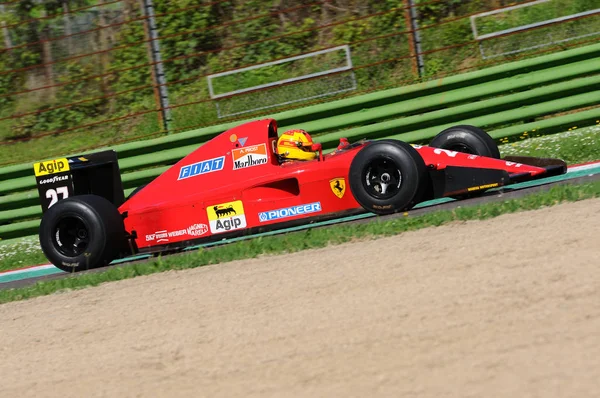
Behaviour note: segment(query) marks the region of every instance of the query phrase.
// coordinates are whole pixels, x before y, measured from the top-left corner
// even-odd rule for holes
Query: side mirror
[[[318,151],[319,153],[319,160],[322,161],[324,160],[322,150],[322,144],[320,143],[313,143],[311,147],[311,151],[315,152]]]
[[[340,138],[340,142],[337,148],[339,150],[341,150],[349,146],[350,144],[348,140],[349,139],[342,137],[344,138]]]

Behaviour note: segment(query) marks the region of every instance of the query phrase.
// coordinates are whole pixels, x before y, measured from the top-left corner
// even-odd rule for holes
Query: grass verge
[[[21,300],[67,290],[95,286],[105,282],[120,280],[172,270],[181,270],[242,259],[253,258],[263,255],[279,254],[340,244],[352,241],[373,239],[377,237],[393,235],[428,227],[444,225],[454,221],[481,220],[519,211],[532,210],[568,202],[600,197],[600,181],[592,183],[579,185],[562,185],[554,187],[549,190],[521,198],[469,207],[463,207],[445,211],[439,211],[415,217],[404,217],[386,221],[375,221],[363,224],[353,224],[306,230],[283,235],[269,236],[234,243],[209,249],[204,249],[176,256],[161,258],[128,266],[108,268],[105,272],[78,275],[68,278],[38,283],[28,287],[0,291],[0,303]]]
[[[525,132],[519,137],[519,141],[498,146],[502,156],[513,155],[517,155],[541,157],[549,157],[563,159],[569,164],[583,163],[599,159],[600,149],[600,120],[598,120],[597,125],[579,129],[575,126],[565,132],[545,136],[535,137],[536,131]],[[506,143],[506,139],[500,141]]]
[[[27,236],[27,237],[5,241],[0,241],[0,272],[37,264],[48,263],[48,262],[40,248],[38,236]]]

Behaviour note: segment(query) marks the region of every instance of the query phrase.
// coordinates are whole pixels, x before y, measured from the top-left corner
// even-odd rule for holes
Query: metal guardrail
[[[278,120],[281,129],[302,127],[313,133],[326,149],[335,147],[342,136],[352,139],[390,137],[411,142],[428,140],[445,127],[459,123],[467,123],[484,127],[496,138],[518,135],[533,128],[554,131],[560,127],[593,123],[600,118],[600,107],[585,111],[544,120],[504,127],[508,124],[566,111],[600,104],[600,43],[589,46],[443,79],[369,94],[363,96],[271,115]],[[223,131],[240,123],[236,122],[141,142],[131,143],[114,147],[120,155],[119,164],[123,172],[123,183],[127,193],[137,186],[152,179],[199,145]],[[41,214],[31,164],[23,164],[0,169],[1,188],[0,195],[0,238],[5,239],[35,233]]]
[[[273,114],[269,116],[277,119],[279,127],[286,128],[293,125],[326,119],[333,115],[343,115],[378,106],[409,101],[430,95],[473,86],[538,71],[540,72],[556,66],[568,64],[574,65],[580,62],[600,57],[600,43],[529,59],[496,66],[481,70],[429,81],[418,84],[367,94],[360,96]],[[245,121],[238,121],[212,126],[153,139],[112,146],[119,154],[119,158],[123,159],[143,154],[159,152],[193,144],[199,144]],[[0,168],[0,181],[31,175],[31,164],[20,164]],[[0,188],[0,195],[5,194],[3,184]],[[0,208],[2,200],[0,196]]]
[[[570,41],[600,34],[600,29],[596,29],[591,33],[578,33],[573,32],[569,37],[558,39],[548,38],[548,41],[528,46],[519,46],[519,48],[493,55],[486,55],[482,43],[487,40],[498,38],[525,32],[533,31],[542,28],[562,23],[575,21],[592,16],[600,15],[600,8],[593,9],[581,12],[548,19],[528,24],[522,25],[485,34],[480,35],[477,28],[476,19],[488,16],[505,13],[519,9],[535,6],[541,4],[550,2],[552,0],[537,0],[530,2],[524,3],[480,13],[470,16],[470,23],[474,39],[478,42],[481,55],[483,59],[486,59],[514,54],[543,47],[552,44],[558,44]],[[576,31],[573,27],[568,26],[564,29]]]
[[[206,77],[209,91],[210,98],[213,99],[217,110],[218,118],[233,116],[241,114],[283,105],[287,105],[295,102],[318,98],[356,89],[357,87],[356,79],[352,70],[353,67],[351,55],[351,50],[348,44],[312,52],[268,62],[209,75]],[[339,52],[343,50],[345,54],[343,58],[347,64],[344,65],[284,79],[280,79],[272,82],[242,88],[222,93],[215,93],[214,80],[223,77],[242,74],[247,72],[284,64],[290,66],[295,61],[317,57],[321,55]],[[293,90],[302,92],[294,98],[288,98],[283,102],[262,103],[231,113],[221,109],[220,99],[230,99],[241,94],[253,92],[271,88],[277,88],[289,84],[303,82],[320,77],[331,76],[339,74],[341,72],[350,72],[351,76],[351,83],[348,87],[338,88],[326,87],[321,94],[305,94],[301,88]]]

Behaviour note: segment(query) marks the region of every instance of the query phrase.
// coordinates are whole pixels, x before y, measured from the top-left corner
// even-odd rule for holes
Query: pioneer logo
[[[293,217],[312,213],[321,212],[322,210],[320,202],[315,202],[313,203],[307,204],[278,209],[259,213],[259,218],[260,222],[265,222],[285,218]]]

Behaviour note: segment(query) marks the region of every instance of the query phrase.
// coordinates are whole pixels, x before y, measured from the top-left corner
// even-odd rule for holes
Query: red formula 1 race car
[[[148,184],[135,191],[125,200],[115,151],[109,151],[36,163],[34,169],[44,212],[39,231],[41,246],[48,259],[59,268],[71,272],[107,265],[114,259],[140,253],[168,252],[202,242],[258,232],[366,211],[378,214],[387,214],[410,209],[417,203],[435,198],[472,196],[491,188],[566,172],[566,164],[560,160],[519,157],[500,159],[498,147],[487,133],[473,126],[456,126],[439,133],[428,146],[411,145],[397,140],[360,141],[352,144],[342,138],[336,151],[323,155],[320,144],[314,143],[308,133],[302,130],[292,130],[278,136],[276,120],[266,119],[244,124],[222,133],[182,159]]]

